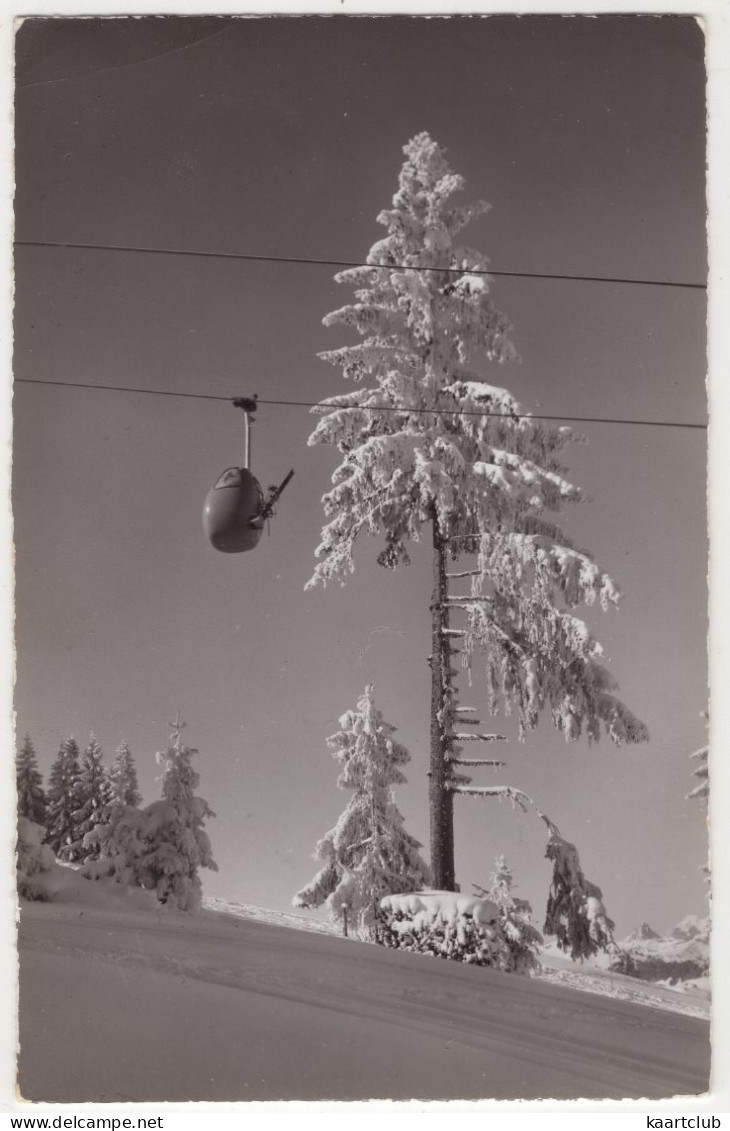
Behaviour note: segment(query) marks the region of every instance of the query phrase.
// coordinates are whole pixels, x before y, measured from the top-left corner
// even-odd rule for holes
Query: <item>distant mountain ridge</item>
[[[611,961],[611,968],[623,974],[649,981],[686,981],[704,977],[709,972],[709,954],[710,920],[691,915],[686,917],[666,936],[660,936],[644,921],[619,943],[619,952]]]
[[[639,942],[654,939],[660,939],[659,935],[645,920],[640,925],[629,933],[620,945],[623,947],[627,947]]]

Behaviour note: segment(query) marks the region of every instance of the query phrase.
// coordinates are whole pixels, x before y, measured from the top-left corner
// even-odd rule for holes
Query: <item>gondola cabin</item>
[[[237,553],[254,549],[260,540],[265,522],[265,502],[263,492],[258,481],[246,467],[232,467],[225,470],[208,493],[203,509],[203,524],[205,533],[209,541],[216,550],[227,553]]]

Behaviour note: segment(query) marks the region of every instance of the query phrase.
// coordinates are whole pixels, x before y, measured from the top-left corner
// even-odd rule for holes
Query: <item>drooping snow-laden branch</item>
[[[569,951],[574,960],[583,958],[614,945],[614,923],[608,917],[603,903],[601,889],[584,877],[576,847],[564,839],[555,824],[524,791],[511,786],[481,786],[457,785],[451,787],[453,793],[479,798],[509,799],[513,805],[527,813],[531,807],[546,824],[549,834],[545,855],[554,864],[544,926],[545,933],[556,936],[559,948]]]
[[[501,801],[508,798],[515,807],[519,808],[524,812],[528,812],[531,807],[545,823],[552,837],[560,837],[559,829],[549,817],[541,811],[534,801],[524,791],[508,785],[486,786],[457,785],[451,787],[452,792],[461,795],[486,798],[496,798]]]

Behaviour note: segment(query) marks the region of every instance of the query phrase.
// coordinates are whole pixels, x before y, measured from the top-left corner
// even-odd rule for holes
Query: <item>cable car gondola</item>
[[[291,469],[279,486],[270,488],[266,497],[258,481],[250,470],[250,435],[251,415],[257,410],[257,401],[254,397],[234,399],[234,406],[243,409],[245,421],[244,456],[243,466],[230,467],[224,470],[206,496],[203,512],[203,527],[208,540],[216,550],[226,553],[237,553],[254,549],[260,540],[266,522],[273,515],[275,503],[295,473]]]

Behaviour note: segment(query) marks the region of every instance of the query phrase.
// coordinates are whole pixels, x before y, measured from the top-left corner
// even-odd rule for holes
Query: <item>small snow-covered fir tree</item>
[[[47,794],[46,826],[49,846],[59,858],[73,862],[79,861],[82,848],[76,834],[76,823],[74,815],[78,807],[78,784],[80,773],[79,748],[74,738],[70,737],[61,743],[58,753],[50,771]]]
[[[319,560],[309,585],[345,580],[354,569],[353,550],[361,533],[384,538],[379,562],[390,569],[408,559],[408,546],[428,531],[433,548],[431,744],[430,782],[431,856],[436,887],[454,888],[453,797],[469,781],[452,770],[459,761],[456,698],[452,683],[452,642],[460,637],[467,660],[483,656],[490,710],[516,710],[523,739],[545,709],[567,740],[597,739],[604,730],[616,744],[646,740],[646,728],[615,695],[615,683],[600,662],[601,647],[571,610],[582,603],[618,604],[616,584],[556,525],[556,516],[583,495],[567,478],[561,455],[573,437],[569,428],[550,426],[526,414],[508,391],[483,379],[482,367],[516,357],[507,320],[493,303],[487,257],[459,243],[459,231],[489,208],[483,201],[465,205],[453,201],[464,181],[450,169],[443,150],[424,132],[410,140],[392,206],[377,217],[388,233],[367,254],[367,264],[341,271],[335,279],[355,287],[355,300],[325,317],[324,324],[356,331],[361,341],[320,354],[362,387],[324,401],[313,410],[323,416],[308,443],[336,445],[342,458],[323,503],[327,520],[317,552]],[[447,575],[446,563],[464,553],[477,553],[475,567]],[[447,582],[449,577],[470,577],[470,592],[451,597]],[[450,614],[462,617],[461,628],[450,627]]]
[[[110,800],[110,792],[109,779],[102,760],[103,752],[96,736],[92,733],[82,756],[80,772],[75,792],[77,807],[73,813],[74,829],[74,840],[72,847],[74,858],[86,861],[98,857],[98,850],[93,845],[84,843],[84,839],[94,828],[107,822],[109,816]]]
[[[539,968],[539,955],[543,942],[542,936],[532,923],[532,909],[529,901],[516,897],[513,893],[513,875],[502,854],[495,859],[495,869],[490,878],[490,887],[486,890],[474,885],[477,895],[486,897],[496,904],[500,911],[500,924],[503,942],[499,965],[504,971],[528,975]]]
[[[326,740],[328,746],[341,767],[337,783],[339,788],[353,791],[352,797],[336,824],[316,846],[315,857],[324,865],[311,882],[294,896],[294,907],[317,907],[325,903],[333,921],[342,920],[345,909],[349,920],[365,938],[375,938],[379,900],[386,895],[419,890],[428,882],[429,872],[419,853],[420,844],[405,831],[403,818],[394,802],[393,787],[406,781],[401,769],[410,759],[407,749],[393,738],[396,729],[386,722],[374,703],[373,688],[369,684],[354,709],[340,717],[340,730]]]
[[[141,804],[142,796],[140,792],[136,767],[132,753],[127,742],[122,741],[115,753],[109,774],[110,790],[110,803],[113,807],[117,805],[137,807]]]
[[[156,755],[162,770],[162,800],[141,811],[139,822],[132,816],[135,810],[127,809],[123,817],[131,827],[117,830],[117,837],[126,830],[130,833],[130,841],[142,845],[133,865],[136,880],[142,887],[155,889],[161,902],[174,904],[182,910],[196,910],[200,904],[202,888],[199,872],[201,868],[217,870],[204,824],[206,819],[215,816],[207,801],[195,795],[200,778],[192,763],[192,758],[198,751],[182,743],[181,732],[185,724],[178,717],[172,727],[170,742],[166,750]]]
[[[24,741],[16,756],[17,813],[19,817],[23,817],[38,825],[45,825],[47,799],[43,787],[43,779],[38,767],[36,752],[29,735],[26,734]]]

